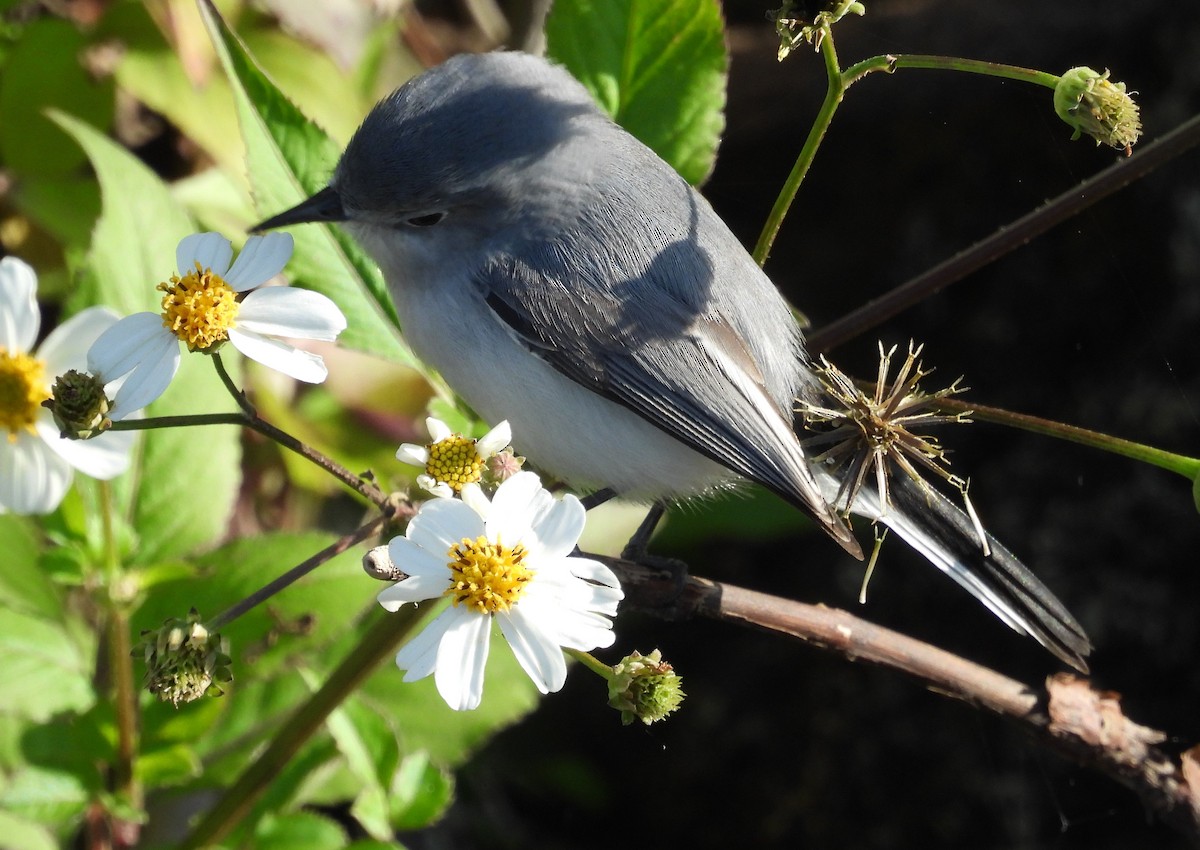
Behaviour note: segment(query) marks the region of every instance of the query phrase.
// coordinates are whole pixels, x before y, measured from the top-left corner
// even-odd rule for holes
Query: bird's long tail
[[[1088,670],[1085,658],[1093,648],[1081,626],[1059,600],[1016,556],[986,532],[986,552],[979,528],[966,513],[941,494],[901,473],[890,477],[886,510],[881,506],[878,492],[869,482],[858,491],[851,509],[853,513],[884,524],[958,583],[1018,633],[1030,635],[1061,660],[1083,673]],[[839,481],[827,473],[818,477],[829,500],[837,499]]]

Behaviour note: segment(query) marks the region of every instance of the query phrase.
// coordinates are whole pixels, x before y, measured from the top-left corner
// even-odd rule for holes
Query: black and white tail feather
[[[1005,546],[985,531],[986,548],[974,521],[952,501],[928,485],[902,474],[890,476],[887,506],[881,505],[878,490],[869,479],[855,494],[850,512],[886,526],[972,595],[1015,631],[1032,637],[1061,660],[1083,673],[1089,671],[1085,658],[1092,648],[1085,631],[1055,595]],[[824,495],[832,502],[837,499],[841,483],[835,475],[826,473],[817,476]]]

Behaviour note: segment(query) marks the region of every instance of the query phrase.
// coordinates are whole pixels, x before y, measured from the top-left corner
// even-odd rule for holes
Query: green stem
[[[382,616],[373,624],[317,693],[290,717],[261,754],[257,755],[237,780],[218,800],[215,806],[207,812],[182,845],[183,850],[198,850],[220,842],[248,813],[262,794],[290,759],[312,736],[330,715],[381,661],[391,656],[424,614],[425,608],[407,607],[397,613]]]
[[[134,683],[132,649],[129,632],[130,622],[118,603],[110,605],[106,624],[109,668],[110,672],[117,731],[116,760],[113,769],[114,790],[136,808],[142,806],[141,789],[136,781],[134,767],[137,754],[137,690]]]
[[[214,632],[282,590],[317,567],[361,542],[373,536],[389,521],[390,517],[383,515],[376,518],[317,553],[207,622],[205,626],[210,632]]]
[[[766,221],[753,251],[753,257],[760,266],[764,264],[785,217],[832,121],[834,115],[843,98],[846,87],[840,68],[831,32],[827,26],[820,43],[828,78],[826,95],[797,159]]]
[[[564,653],[573,658],[606,681],[612,681],[614,675],[612,667],[600,661],[589,653],[579,650],[568,648],[564,648]]]
[[[971,412],[972,418],[1015,427],[1028,431],[1066,440],[1150,464],[1181,475],[1193,481],[1200,475],[1200,459],[1177,454],[1079,427],[988,406],[975,404],[955,399],[943,399],[938,402],[938,407],[954,411]]]
[[[925,69],[958,71],[1030,83],[1054,89],[1060,80],[1059,76],[1045,72],[1018,66],[947,56],[911,54],[874,56],[848,68],[842,76],[847,87],[870,72],[881,71],[891,72],[900,69]]]

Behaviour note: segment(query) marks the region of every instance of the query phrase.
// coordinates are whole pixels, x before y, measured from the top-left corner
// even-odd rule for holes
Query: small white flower
[[[448,597],[452,603],[397,653],[396,663],[405,672],[404,681],[415,681],[434,673],[438,691],[453,710],[468,710],[479,706],[493,620],[497,623],[520,664],[543,694],[562,689],[567,672],[562,647],[586,651],[613,644],[612,620],[623,594],[612,570],[597,561],[571,555],[587,518],[578,498],[568,495],[557,501],[531,472],[520,472],[502,484],[490,502],[475,483],[463,487],[462,500],[440,499],[426,501],[404,534],[389,543],[389,558],[407,577],[380,593],[377,599],[386,610],[397,611],[404,603]]]
[[[88,441],[63,440],[49,410],[40,405],[50,397],[50,380],[72,369],[85,369],[88,346],[118,319],[115,313],[96,306],[82,311],[53,330],[35,353],[32,349],[40,327],[40,314],[36,300],[36,273],[20,259],[9,257],[0,260],[0,513],[40,514],[54,511],[70,486],[73,468],[98,479],[109,480],[127,469],[134,433],[106,433]]]
[[[291,256],[293,241],[288,233],[250,237],[234,263],[231,242],[215,232],[185,236],[176,250],[179,273],[157,287],[164,292],[161,313],[144,312],[125,317],[99,339],[88,353],[89,371],[109,381],[124,375],[130,375],[116,395],[110,417],[116,421],[149,404],[166,389],[179,367],[181,341],[192,351],[213,352],[227,340],[244,355],[296,379],[311,383],[323,382],[328,373],[321,356],[295,348],[280,337],[332,341],[346,326],[345,318],[333,302],[320,293],[287,287],[257,288],[279,274]]]
[[[436,417],[430,417],[425,421],[432,440],[428,445],[402,444],[396,454],[397,460],[424,468],[425,472],[417,476],[418,485],[435,496],[442,498],[454,498],[466,484],[478,482],[486,468],[486,461],[511,443],[511,428],[506,420],[498,424],[480,439],[473,440],[452,432],[448,425]]]

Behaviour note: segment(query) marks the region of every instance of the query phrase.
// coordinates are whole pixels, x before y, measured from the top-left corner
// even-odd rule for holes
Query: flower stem
[[[397,613],[380,617],[371,625],[322,687],[288,719],[263,752],[256,755],[248,767],[200,821],[182,845],[183,850],[197,850],[220,842],[246,815],[287,762],[318,729],[329,715],[372,671],[381,661],[390,656],[416,625],[427,609],[420,607],[406,608]]]
[[[614,675],[612,667],[600,661],[587,652],[570,648],[564,648],[564,653],[573,658],[606,681],[612,681]]]
[[[884,70],[890,73],[899,69],[926,69],[959,71],[1030,83],[1054,89],[1061,77],[1050,73],[1017,66],[956,57],[914,54],[877,55],[855,64],[844,71],[843,78],[847,87],[871,72]]]
[[[786,215],[831,123],[833,117],[844,96],[846,83],[841,72],[830,28],[826,25],[820,44],[828,79],[826,95],[803,146],[765,223],[752,254],[755,261],[761,266],[765,263],[771,248]]]
[[[262,419],[242,396],[243,411],[236,413],[218,413],[154,417],[113,422],[109,431],[129,431],[168,427],[187,427],[218,424],[234,425],[251,429],[276,442],[320,467],[371,502],[382,508],[388,509],[388,495],[373,483],[353,473],[327,456]]]
[[[391,518],[385,515],[376,518],[317,553],[205,623],[205,627],[211,632],[217,631],[227,624],[285,588],[327,561],[376,534]]]
[[[1200,459],[1173,453],[1098,432],[1025,414],[1017,413],[994,407],[975,404],[957,399],[940,399],[936,405],[940,408],[964,412],[970,411],[973,419],[1011,426],[1024,430],[1066,440],[1140,461],[1174,472],[1194,481],[1200,476]]]

